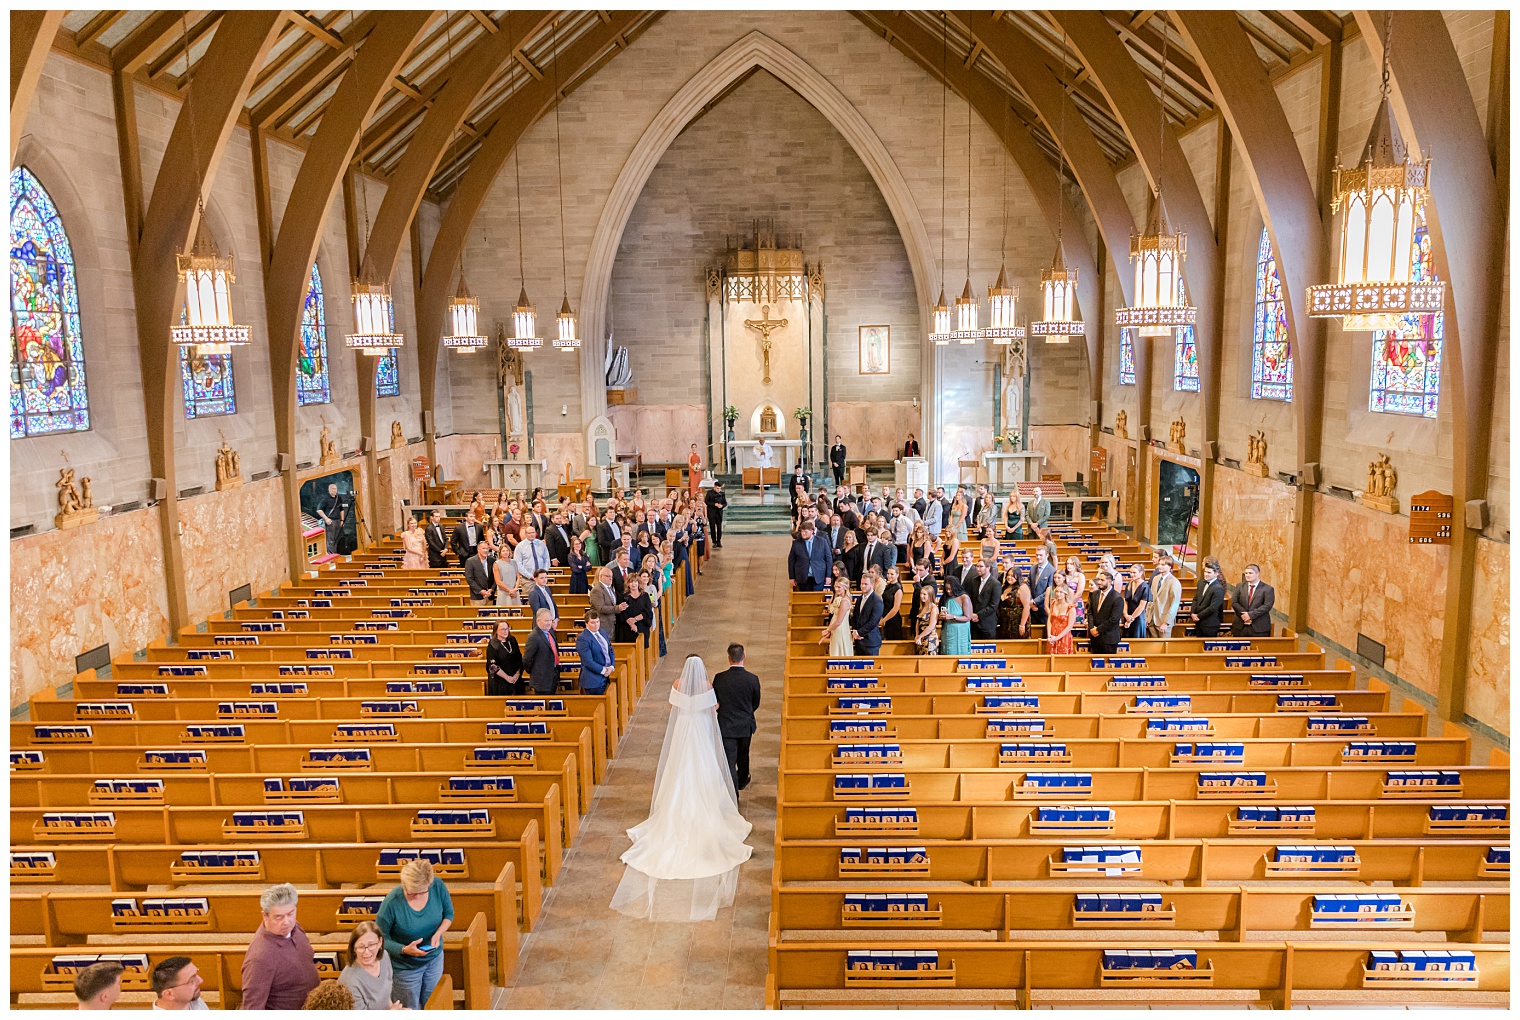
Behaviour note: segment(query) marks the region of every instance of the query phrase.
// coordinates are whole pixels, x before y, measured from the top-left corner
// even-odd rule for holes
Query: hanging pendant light
[[[932,330],[928,338],[935,346],[947,346],[953,338],[953,322],[951,310],[946,302],[943,283],[944,275],[947,225],[946,210],[946,170],[948,93],[947,64],[948,32],[947,17],[942,11],[942,140],[941,163],[941,252],[940,267],[942,279],[942,287],[937,301],[932,310]]]
[[[388,284],[372,282],[358,277],[351,284],[355,331],[345,336],[345,345],[367,356],[380,357],[404,345],[405,338],[394,329],[394,307]],[[370,228],[367,205],[367,187],[361,173],[359,181],[364,219],[364,234],[366,250],[369,242]]]
[[[581,346],[581,341],[577,334],[577,319],[568,299],[568,282],[562,172],[562,150],[559,107],[561,98],[559,91],[557,31],[558,18],[551,23],[551,45],[554,51],[553,58],[554,105],[557,189],[558,193],[562,266],[562,306],[556,318],[557,332],[552,344],[556,349],[568,351],[578,350]]]
[[[1042,318],[1029,324],[1029,335],[1044,337],[1046,344],[1066,344],[1075,336],[1085,336],[1085,323],[1076,315],[1077,270],[1065,268],[1063,257],[1064,227],[1064,132],[1065,110],[1068,99],[1063,90],[1059,119],[1058,164],[1057,244],[1051,268],[1041,271]],[[1063,29],[1061,58],[1064,64],[1066,49],[1066,36]]]
[[[984,332],[994,345],[1002,346],[1010,344],[1014,339],[1026,339],[1026,328],[1017,325],[1016,317],[1019,289],[1007,283],[1006,266],[1006,248],[1009,222],[1007,194],[1009,165],[1006,148],[1000,148],[1002,163],[1002,215],[1003,221],[1000,242],[1000,270],[995,284],[988,289],[989,309],[989,326]],[[1004,132],[1006,135],[1008,106],[1004,104]]]
[[[536,334],[536,319],[535,310],[526,293],[523,246],[520,171],[520,153],[515,147],[513,157],[516,183],[517,226],[520,276],[520,294],[512,316],[513,334],[506,340],[510,348],[521,350],[531,350],[540,348],[544,342]]]
[[[478,322],[479,301],[467,291],[462,267],[458,288],[448,307],[451,332],[440,340],[444,347],[460,353],[468,354],[487,345],[489,338],[479,335]]]
[[[933,329],[929,337],[932,343],[939,346],[945,346],[951,342],[953,321],[952,312],[946,303],[943,288],[932,311]]]
[[[966,212],[967,216],[966,261],[967,276],[962,294],[955,302],[956,327],[952,336],[963,345],[971,345],[984,338],[984,332],[978,327],[979,305],[971,284],[972,210],[972,161],[971,157],[972,125],[972,110],[968,100],[967,107],[966,144],[967,192]],[[968,18],[968,34],[972,23],[973,15]]]
[[[179,280],[185,284],[185,303],[181,324],[170,328],[171,341],[197,355],[228,355],[232,347],[252,344],[249,326],[235,324],[231,308],[231,285],[235,280],[232,258],[221,255],[205,228],[204,187],[195,134],[193,71],[186,13],[181,15],[183,48],[186,64],[186,111],[192,154],[197,176],[197,240],[190,253],[176,255]]]
[[[1181,271],[1186,255],[1186,233],[1169,231],[1163,199],[1163,167],[1165,148],[1165,108],[1169,31],[1164,24],[1160,76],[1160,122],[1158,130],[1159,149],[1153,210],[1144,233],[1132,234],[1130,258],[1134,269],[1134,306],[1115,309],[1115,324],[1122,328],[1134,328],[1142,338],[1170,337],[1176,328],[1194,325],[1197,308],[1186,303]]]
[[[1445,282],[1415,279],[1412,272],[1415,230],[1420,221],[1420,207],[1428,197],[1430,162],[1408,152],[1390,107],[1391,12],[1386,12],[1380,100],[1359,166],[1346,170],[1337,164],[1333,177],[1332,212],[1345,208],[1340,224],[1340,259],[1336,283],[1308,287],[1309,315],[1321,318],[1340,318],[1347,331],[1400,330],[1406,315],[1436,313],[1444,309]]]

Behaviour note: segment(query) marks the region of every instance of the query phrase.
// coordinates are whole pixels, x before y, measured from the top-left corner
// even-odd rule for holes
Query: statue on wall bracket
[[[1393,494],[1397,484],[1397,473],[1386,454],[1379,454],[1377,458],[1369,464],[1367,483],[1359,501],[1369,507],[1384,513],[1395,514],[1399,513],[1399,501]]]
[[[1248,436],[1248,448],[1247,461],[1243,470],[1248,474],[1268,478],[1269,470],[1265,460],[1267,449],[1267,443],[1264,433],[1259,430]]]
[[[91,489],[91,479],[87,477],[81,478],[77,486],[75,482],[75,470],[71,468],[62,468],[57,483],[59,512],[55,517],[55,525],[60,531],[95,522],[100,515],[94,504]]]
[[[241,471],[240,454],[229,445],[223,436],[223,441],[216,454],[215,469],[215,491],[222,491],[240,487],[244,481]]]

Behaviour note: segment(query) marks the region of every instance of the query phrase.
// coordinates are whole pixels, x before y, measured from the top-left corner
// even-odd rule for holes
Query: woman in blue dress
[[[671,538],[673,547],[675,568],[678,575],[684,574],[685,591],[688,597],[694,596],[694,583],[689,555],[690,538],[686,530],[686,522],[684,516],[678,516],[672,524]]]
[[[971,610],[970,599],[965,593],[959,577],[951,571],[946,578],[945,584],[947,596],[940,617],[944,624],[943,639],[941,645],[941,654],[955,656],[970,655],[970,620]]]

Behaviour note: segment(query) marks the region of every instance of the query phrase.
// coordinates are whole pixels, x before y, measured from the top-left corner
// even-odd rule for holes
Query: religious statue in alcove
[[[1269,473],[1265,460],[1267,449],[1267,443],[1264,433],[1259,430],[1248,436],[1248,446],[1247,461],[1244,469],[1246,473],[1262,477],[1267,477]]]
[[[497,347],[498,361],[498,384],[503,394],[508,441],[522,444],[526,439],[525,390],[525,369],[523,355],[506,342],[504,325],[498,323]]]
[[[324,423],[319,436],[319,446],[320,452],[319,463],[322,467],[338,463],[340,459],[335,442],[332,438],[329,427]]]
[[[1127,422],[1127,412],[1121,408],[1116,414],[1114,428],[1114,434],[1116,438],[1123,439],[1128,439]]]
[[[1000,442],[1005,441],[1010,445],[1014,452],[1018,452],[1022,444],[1023,422],[1023,409],[1022,402],[1027,360],[1024,339],[1016,338],[1002,348],[1002,366],[1001,419],[998,431]]]
[[[391,448],[396,449],[406,446],[406,441],[403,428],[399,420],[393,420],[391,428]]]
[[[1386,454],[1379,454],[1377,458],[1369,464],[1367,483],[1360,500],[1363,504],[1386,513],[1397,514],[1399,509],[1399,500],[1392,495],[1397,485],[1397,473]]]
[[[1186,428],[1185,420],[1180,418],[1171,422],[1169,447],[1174,452],[1186,455],[1187,451],[1185,442]]]

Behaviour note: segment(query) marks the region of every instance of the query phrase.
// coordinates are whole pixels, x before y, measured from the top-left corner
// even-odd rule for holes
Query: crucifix
[[[771,383],[770,372],[770,356],[772,345],[770,335],[772,331],[786,327],[788,319],[773,320],[769,318],[769,306],[765,304],[762,308],[762,318],[758,320],[745,320],[745,327],[757,330],[760,334],[763,358],[763,383],[767,384]]]

